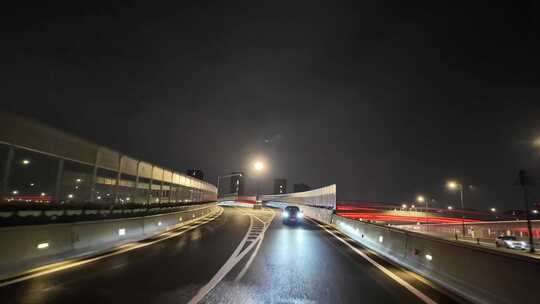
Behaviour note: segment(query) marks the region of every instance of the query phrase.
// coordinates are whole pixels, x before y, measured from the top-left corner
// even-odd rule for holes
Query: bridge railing
[[[467,238],[489,240],[494,241],[497,236],[505,235],[518,237],[518,239],[527,240],[529,235],[527,225],[527,221],[520,220],[518,221],[498,221],[482,222],[466,223],[465,228],[465,233],[462,232],[462,223],[435,224],[423,225],[399,225],[398,228],[416,232],[424,233],[439,236],[450,238],[459,237],[463,235]],[[534,238],[536,242],[540,241],[540,220],[531,220],[533,238]]]
[[[139,160],[31,120],[0,112],[0,200],[5,202],[62,203],[87,202],[109,204],[119,203],[123,204],[132,203],[186,203],[215,201],[217,196],[217,188],[209,183],[172,170]]]

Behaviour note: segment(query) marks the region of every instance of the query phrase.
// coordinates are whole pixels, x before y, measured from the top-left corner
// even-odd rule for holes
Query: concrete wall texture
[[[132,218],[45,225],[29,226],[19,226],[0,228],[0,243],[2,248],[0,252],[0,279],[11,276],[17,272],[69,258],[87,255],[110,249],[119,245],[143,239],[186,224],[192,221],[219,211],[219,207],[214,203],[194,207],[188,210],[166,214]]]
[[[353,239],[391,260],[438,283],[448,289],[478,303],[538,303],[540,296],[540,291],[537,287],[540,276],[540,262],[531,258],[496,252],[492,250],[457,244],[425,235],[353,220],[334,215],[331,222],[341,231]]]

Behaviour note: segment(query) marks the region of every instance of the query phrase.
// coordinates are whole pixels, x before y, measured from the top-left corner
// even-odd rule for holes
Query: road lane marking
[[[262,243],[262,239],[266,231],[273,219],[274,215],[273,211],[267,226],[264,221],[250,213],[246,212],[241,212],[245,215],[249,216],[250,221],[250,225],[245,235],[233,253],[225,263],[212,278],[209,282],[199,289],[197,293],[187,304],[192,304],[199,303],[208,293],[220,283],[223,279],[245,256],[257,244]],[[256,219],[263,223],[262,229],[257,238],[252,240],[248,240],[250,233],[252,233],[255,226],[254,223],[254,219]],[[246,267],[240,272],[244,272],[248,269]],[[250,242],[246,248],[244,248],[247,242]]]
[[[257,245],[254,250],[254,251],[247,262],[244,266],[240,273],[236,276],[235,282],[238,282],[245,274],[252,263],[257,254],[264,239],[266,229],[270,226],[275,216],[275,212],[274,211],[270,209],[271,213],[271,217],[269,221],[267,222],[262,221],[262,220],[257,217],[256,218],[263,222],[264,226],[262,230],[260,235],[261,235]]]
[[[189,224],[185,224],[175,229],[181,230],[175,233],[173,230],[166,231],[159,235],[150,237],[151,238],[162,236],[164,237],[148,242],[136,244],[136,242],[124,244],[117,247],[111,252],[88,258],[83,258],[82,260],[64,261],[39,267],[0,281],[0,287],[2,287],[52,273],[94,262],[108,257],[124,253],[136,249],[152,245],[158,242],[178,236],[212,221],[219,217],[223,212],[223,208],[219,207],[218,213],[210,214]],[[144,241],[144,239],[139,241]]]
[[[308,219],[333,236],[341,242],[346,245],[356,253],[365,259],[388,276],[411,292],[425,303],[430,304],[438,304],[436,302],[419,290],[414,287],[404,280],[380,264],[374,260],[364,253],[353,246],[348,242],[323,226],[311,219]]]

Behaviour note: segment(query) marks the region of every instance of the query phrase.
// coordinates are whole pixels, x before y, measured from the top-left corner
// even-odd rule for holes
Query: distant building
[[[244,186],[245,181],[244,174],[243,172],[234,172],[230,173],[235,175],[231,176],[229,193],[233,194],[234,193],[235,193],[240,196],[244,195]]]
[[[196,169],[188,169],[187,171],[186,169],[186,174],[190,176],[194,177],[201,180],[204,180],[204,172],[202,170]]]
[[[274,179],[274,183],[273,194],[283,194],[287,193],[287,180],[285,179]]]
[[[294,184],[293,188],[295,193],[298,192],[302,192],[311,190],[311,187],[303,183],[297,183],[299,184]]]

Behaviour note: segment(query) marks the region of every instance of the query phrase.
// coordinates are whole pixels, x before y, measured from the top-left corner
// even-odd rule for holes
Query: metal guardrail
[[[524,240],[528,240],[528,235],[527,222],[523,220],[517,221],[501,221],[483,222],[465,223],[465,236],[474,239],[489,239],[494,240],[497,236],[504,235],[511,235]],[[457,233],[458,236],[463,235],[461,222],[454,224],[440,224],[418,225],[399,225],[398,228],[421,233],[428,233],[432,235],[437,235],[454,238]],[[540,220],[532,220],[531,223],[532,227],[533,237],[535,240],[540,241]]]

